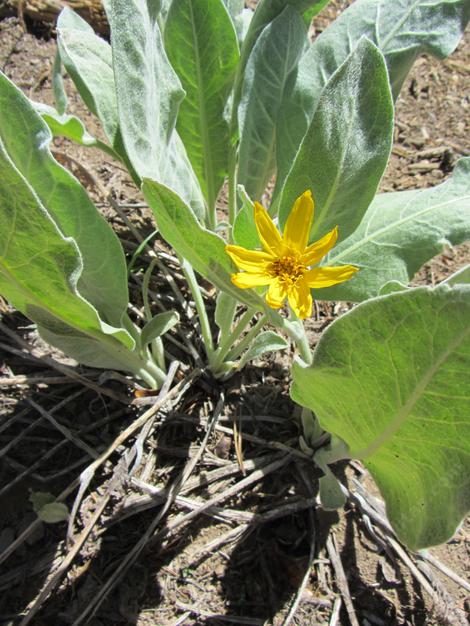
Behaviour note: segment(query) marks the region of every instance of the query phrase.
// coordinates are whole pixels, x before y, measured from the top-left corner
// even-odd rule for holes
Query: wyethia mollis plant
[[[179,322],[178,311],[152,312],[148,289],[151,267],[143,280],[146,323],[138,326],[129,318],[128,268],[120,241],[75,177],[54,160],[49,147],[54,135],[103,151],[126,167],[153,211],[160,236],[174,249],[196,306],[209,370],[222,379],[263,353],[295,344],[299,354],[292,366],[292,398],[304,407],[302,445],[324,471],[320,489],[325,507],[336,505],[342,495],[327,464],[341,458],[360,458],[373,475],[385,499],[390,520],[400,538],[414,549],[448,540],[468,509],[470,468],[469,365],[470,271],[462,270],[437,287],[408,287],[415,272],[445,246],[462,243],[470,234],[470,158],[461,158],[447,181],[431,189],[381,194],[376,193],[393,145],[394,102],[414,61],[422,52],[443,59],[456,48],[470,15],[468,0],[357,0],[312,42],[308,27],[328,0],[260,0],[255,13],[238,0],[107,0],[105,4],[111,31],[110,44],[69,8],[59,15],[53,80],[56,108],[30,101],[6,76],[0,73],[0,293],[35,323],[42,338],[83,364],[125,371],[156,389],[166,377],[165,334]],[[359,303],[328,327],[312,355],[303,321],[311,316],[313,298]],[[68,113],[61,75],[64,68],[87,106],[101,120],[105,141],[92,137],[78,118]],[[210,316],[198,282],[201,276],[217,290],[214,316]],[[225,181],[228,189],[228,215],[221,221],[215,205]],[[275,181],[267,211],[260,203],[269,181]]]

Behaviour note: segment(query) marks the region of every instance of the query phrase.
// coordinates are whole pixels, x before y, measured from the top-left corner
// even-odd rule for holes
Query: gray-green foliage
[[[238,110],[238,120],[240,136],[238,179],[251,197],[259,200],[275,168],[275,141],[277,116],[287,78],[296,65],[307,42],[307,31],[300,14],[288,5],[277,17],[264,28],[253,47],[246,66],[240,104]]]
[[[128,302],[126,267],[123,251],[117,237],[99,213],[78,181],[52,158],[49,147],[52,135],[45,123],[36,113],[27,98],[4,76],[0,74],[0,135],[4,149],[17,171],[27,182],[65,237],[72,238],[78,247],[83,267],[79,278],[78,287],[83,296],[96,307],[110,324],[119,325]],[[35,246],[34,240],[29,244]]]
[[[59,17],[57,25],[58,31],[58,43],[61,60],[88,108],[100,119],[105,133],[111,145],[116,148],[116,144],[120,145],[118,112],[115,91],[111,48],[109,44],[94,33],[92,28],[77,14],[70,9],[64,8]]]
[[[188,206],[173,191],[161,184],[151,180],[144,180],[143,191],[148,204],[154,212],[158,227],[163,236],[191,265],[199,274],[230,295],[251,307],[262,308],[260,298],[251,290],[241,291],[232,284],[230,277],[234,267],[225,251],[225,242],[221,237],[202,226],[194,216]]]
[[[470,361],[470,287],[462,285],[450,288],[445,285],[437,288],[419,288],[374,299],[360,305],[333,323],[323,335],[316,349],[312,367],[295,364],[293,370],[294,381],[291,393],[294,400],[314,411],[323,428],[343,439],[349,445],[349,457],[361,459],[373,475],[386,501],[388,516],[398,535],[410,548],[418,549],[446,541],[453,533],[470,506],[470,420],[468,410],[470,391],[468,372]]]
[[[329,0],[261,0],[257,6],[254,14],[252,18],[246,35],[243,44],[239,73],[239,83],[238,87],[240,87],[243,80],[245,66],[253,48],[258,38],[266,26],[267,26],[279,16],[287,6],[291,7],[301,14],[308,11],[308,19],[310,19],[326,5]],[[235,99],[237,104],[239,99],[236,93]]]
[[[219,191],[228,172],[228,160],[231,144],[228,122],[224,114],[239,58],[237,37],[231,20],[222,0],[173,0],[165,25],[165,44],[169,59],[181,82],[186,93],[179,110],[177,128],[185,146],[209,207],[213,207]]]
[[[46,340],[82,363],[125,370],[138,375],[143,364],[134,351],[135,341],[123,325],[128,299],[126,264],[121,246],[115,234],[98,212],[77,180],[53,159],[49,147],[52,136],[48,127],[25,96],[4,75],[0,73],[0,292],[12,302],[15,307],[37,323],[39,331]]]
[[[299,145],[309,126],[323,89],[330,78],[356,46],[362,36],[366,36],[379,48],[386,60],[393,93],[396,98],[407,74],[417,56],[425,52],[443,59],[455,49],[464,31],[470,17],[470,5],[468,0],[398,0],[391,2],[387,0],[357,0],[340,15],[322,34],[318,36],[299,62],[297,70],[292,73],[285,90],[285,97],[279,114],[277,162],[279,176],[277,191],[281,189],[280,184],[288,174]]]
[[[173,311],[166,311],[156,315],[142,328],[141,341],[142,345],[144,346],[150,343],[155,339],[160,337],[176,325],[179,321],[179,314]]]
[[[311,123],[301,144],[282,191],[279,212],[279,221],[284,224],[295,201],[306,189],[311,189],[315,200],[315,217],[311,234],[315,240],[339,224],[342,238],[348,236],[359,223],[362,216],[373,198],[387,163],[393,139],[393,107],[384,59],[377,47],[368,39],[362,38],[356,48],[327,83],[323,91]]]
[[[204,217],[204,206],[201,191],[182,142],[175,130],[178,109],[184,94],[181,84],[166,55],[158,22],[159,3],[154,1],[136,0],[111,0],[107,13],[111,28],[112,54],[120,128],[128,157],[140,178],[149,177],[156,179],[178,192],[200,217]]]
[[[254,206],[250,198],[241,184],[238,188],[238,193],[241,200],[241,206],[235,218],[232,230],[232,235],[235,243],[248,249],[253,249],[260,248],[261,244],[254,220]]]
[[[326,265],[352,264],[360,268],[354,279],[341,285],[320,290],[317,296],[321,298],[360,301],[377,295],[386,284],[394,280],[405,286],[423,264],[442,251],[444,245],[456,245],[470,238],[470,158],[463,158],[458,163],[451,178],[436,187],[422,190],[379,194],[373,201],[355,232],[333,249],[325,261]]]
[[[49,127],[54,137],[66,137],[79,144],[86,147],[96,147],[107,153],[117,159],[121,157],[107,144],[94,137],[88,132],[83,123],[77,116],[64,113],[60,114],[51,106],[38,102],[31,102],[36,112],[40,114]]]
[[[287,348],[289,344],[282,336],[272,331],[264,331],[257,335],[252,342],[248,350],[243,355],[239,367],[243,367],[248,362],[260,357],[265,353],[281,350]]]

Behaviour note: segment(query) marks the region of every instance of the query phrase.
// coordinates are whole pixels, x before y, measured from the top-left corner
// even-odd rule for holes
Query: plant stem
[[[213,365],[215,371],[224,361],[228,353],[234,344],[238,339],[252,319],[257,310],[249,308],[241,317],[234,329],[232,333],[229,333],[225,340],[221,344],[217,350],[215,359]]]
[[[209,363],[211,366],[214,358],[214,349],[211,330],[207,313],[200,288],[193,269],[186,259],[180,258],[181,266],[194,300],[199,319],[202,337]]]
[[[307,365],[311,365],[313,360],[313,355],[309,345],[307,337],[305,332],[305,328],[301,320],[296,320],[290,323],[295,324],[299,332],[294,334],[293,338],[299,351],[300,355],[303,360]]]
[[[229,219],[230,227],[228,233],[228,240],[231,244],[233,240],[232,235],[232,231],[237,211],[236,190],[237,181],[236,178],[236,160],[237,150],[235,146],[233,146],[230,152],[228,174],[228,201]]]
[[[152,318],[152,314],[148,296],[150,279],[154,268],[158,262],[158,258],[153,258],[145,273],[142,284],[142,292],[145,315],[148,323]],[[151,348],[152,354],[158,365],[163,371],[166,369],[163,343],[161,337],[156,337],[151,343]]]
[[[265,313],[270,322],[276,327],[282,330],[294,341],[302,359],[307,365],[311,365],[313,357],[311,349],[310,349],[303,322],[296,317],[295,314],[292,314],[292,319],[288,320],[283,317],[271,309],[265,303]]]
[[[235,345],[229,353],[228,357],[229,361],[238,358],[246,348],[248,348],[251,342],[258,332],[261,327],[265,324],[267,318],[266,315],[262,315],[244,337],[236,347]]]

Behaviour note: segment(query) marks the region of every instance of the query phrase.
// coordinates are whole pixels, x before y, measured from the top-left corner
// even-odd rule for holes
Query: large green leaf
[[[246,66],[241,99],[238,111],[238,118],[240,137],[238,179],[251,197],[259,200],[275,168],[275,140],[277,116],[288,75],[294,69],[307,42],[307,29],[299,13],[289,5],[275,19],[266,26],[255,43]]]
[[[284,224],[295,201],[305,190],[312,189],[315,205],[315,217],[312,229],[312,237],[316,239],[338,225],[341,238],[346,237],[356,228],[373,198],[388,160],[393,138],[393,107],[384,59],[378,48],[369,40],[363,37],[355,49],[326,85],[311,123],[287,178],[282,192],[279,213],[280,224]]]
[[[157,179],[176,191],[201,217],[204,213],[203,201],[200,189],[181,140],[174,130],[179,106],[184,94],[180,81],[171,66],[166,55],[157,21],[160,4],[157,0],[109,0],[107,13],[111,28],[112,55],[119,115],[119,123],[128,157],[139,176]]]
[[[389,518],[399,537],[413,550],[443,542],[450,538],[470,506],[470,419],[468,408],[470,389],[468,370],[470,363],[470,287],[460,285],[451,289],[445,285],[434,289],[424,287],[382,297],[363,303],[333,323],[323,335],[315,351],[312,367],[294,364],[292,394],[294,400],[314,411],[323,428],[344,440],[348,444],[350,457],[361,459],[374,477],[385,499]]]
[[[123,250],[114,232],[99,213],[78,181],[52,158],[49,147],[52,137],[50,130],[21,91],[0,72],[0,137],[6,151],[16,168],[27,181],[64,236],[73,239],[78,247],[83,265],[78,282],[78,289],[83,297],[93,304],[103,318],[111,325],[119,326],[128,303],[127,271]]]
[[[100,319],[96,310],[79,292],[78,285],[83,266],[79,251],[73,239],[62,234],[33,190],[9,157],[2,139],[0,139],[0,292],[12,302],[14,306],[40,325],[40,330],[44,329],[53,332],[59,327],[68,329],[69,334],[78,333],[115,354],[124,369],[131,369],[129,360],[121,359],[120,354],[129,354],[135,343],[124,329],[112,327]],[[69,355],[75,356],[72,350]]]
[[[213,207],[227,173],[230,144],[229,128],[224,112],[232,85],[239,57],[237,37],[230,17],[222,0],[173,0],[165,25],[165,45],[170,62],[180,79],[186,94],[179,111],[177,127],[209,207]]]
[[[236,88],[235,103],[237,106],[244,74],[246,64],[253,48],[258,38],[266,26],[275,19],[288,5],[301,14],[308,10],[310,19],[324,7],[329,0],[261,0],[257,6],[244,39],[243,46],[241,52],[240,66],[238,76],[239,82]]]
[[[112,57],[110,45],[94,33],[91,27],[77,14],[66,6],[59,16],[57,26],[59,51],[62,62],[88,108],[99,118],[103,125],[104,132],[113,147],[120,143],[119,130],[119,123],[112,64]]]
[[[282,183],[290,168],[301,141],[306,132],[317,106],[322,90],[332,75],[356,46],[360,38],[365,35],[377,45],[385,57],[394,96],[397,96],[405,78],[417,56],[424,52],[443,59],[456,48],[470,16],[470,3],[465,0],[357,0],[336,19],[314,42],[299,63],[297,72],[292,74],[289,80],[280,114],[278,138],[278,177]]]
[[[351,281],[318,292],[318,298],[325,299],[360,301],[379,294],[380,290],[389,282],[395,281],[406,285],[423,264],[442,251],[445,245],[456,245],[470,238],[470,158],[463,158],[458,163],[451,178],[436,187],[422,190],[387,193],[376,196],[355,232],[333,250],[325,261],[326,265],[353,264],[361,269]]]
[[[143,193],[149,205],[154,212],[158,227],[161,234],[174,249],[191,264],[194,270],[221,290],[229,294],[237,300],[255,308],[262,309],[264,304],[254,290],[243,290],[236,287],[231,281],[230,277],[234,270],[232,263],[225,251],[225,242],[221,237],[201,226],[188,207],[177,194],[163,185],[151,180],[145,179],[143,185]]]

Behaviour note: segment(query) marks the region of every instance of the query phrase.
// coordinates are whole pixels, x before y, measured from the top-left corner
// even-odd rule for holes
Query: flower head
[[[313,219],[314,205],[311,192],[306,190],[296,201],[287,219],[282,236],[277,229],[268,213],[261,204],[255,201],[254,214],[256,226],[263,250],[248,250],[240,246],[227,245],[225,249],[238,268],[244,271],[232,275],[232,282],[241,289],[270,285],[266,294],[266,301],[270,307],[276,309],[281,307],[287,298],[290,306],[297,316],[302,319],[309,317],[312,311],[312,297],[309,289],[332,286],[350,279],[358,269],[351,265],[314,268],[335,244],[338,236],[337,226],[314,244],[307,245]]]

